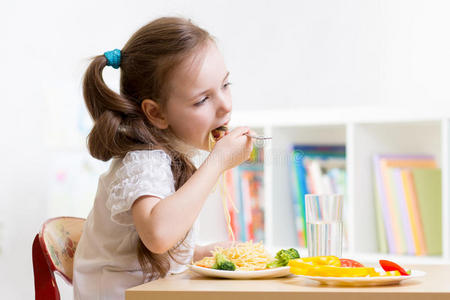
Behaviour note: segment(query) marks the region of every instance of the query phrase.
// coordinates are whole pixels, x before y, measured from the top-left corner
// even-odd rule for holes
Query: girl
[[[94,121],[94,125],[88,137],[88,148],[93,157],[106,161],[113,158],[110,169],[100,177],[94,206],[88,217],[75,255],[74,270],[74,299],[123,299],[126,289],[166,275],[183,271],[185,264],[208,255],[215,245],[195,247],[192,228],[207,197],[222,173],[248,159],[252,148],[251,139],[245,135],[249,132],[248,128],[240,127],[218,138],[213,149],[200,167],[196,169],[190,159],[195,149],[210,150],[210,136],[229,122],[232,107],[227,70],[224,61],[211,36],[204,30],[181,18],[160,18],[139,29],[130,39],[121,51],[116,49],[94,58],[86,72],[83,84],[84,97],[88,110]],[[121,69],[120,95],[107,87],[102,78],[102,70],[106,65]]]

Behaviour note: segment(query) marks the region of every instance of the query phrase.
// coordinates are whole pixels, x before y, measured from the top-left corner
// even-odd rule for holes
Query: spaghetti
[[[221,183],[220,189],[225,218],[227,226],[228,231],[232,241],[235,241],[235,236],[231,224],[231,218],[230,213],[228,207],[228,200],[231,204],[233,210],[237,213],[238,211],[226,187],[224,174],[222,174],[221,179]],[[219,129],[210,132],[209,139],[209,150],[211,151],[215,144],[217,140],[224,136],[227,129],[226,127],[222,126],[223,128],[219,130]]]

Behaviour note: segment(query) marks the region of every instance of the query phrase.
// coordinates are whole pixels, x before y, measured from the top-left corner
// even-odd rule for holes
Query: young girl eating
[[[215,245],[195,246],[195,237],[192,229],[204,203],[222,173],[248,159],[252,148],[251,139],[245,135],[250,131],[245,127],[240,127],[221,135],[229,122],[232,108],[229,75],[222,56],[208,32],[182,18],[160,18],[144,26],[135,33],[121,50],[114,50],[95,57],[90,64],[84,77],[83,88],[85,102],[94,123],[88,138],[88,147],[92,156],[103,161],[112,160],[109,170],[100,176],[94,205],[87,219],[75,254],[73,282],[75,299],[124,299],[125,289],[174,273],[185,271],[185,265],[210,254]],[[121,71],[119,94],[109,89],[101,76],[104,66],[110,66]],[[197,170],[191,159],[198,149],[211,151],[208,156]],[[215,146],[211,150],[211,137]]]

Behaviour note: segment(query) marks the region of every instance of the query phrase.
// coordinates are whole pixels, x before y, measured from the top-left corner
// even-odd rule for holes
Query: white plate
[[[290,274],[290,267],[286,266],[287,267],[282,267],[270,269],[253,271],[228,271],[212,269],[193,265],[188,265],[188,268],[192,271],[201,275],[212,277],[224,278],[235,279],[247,279],[270,278],[274,278],[286,276]]]
[[[426,274],[425,272],[417,270],[411,270],[411,275],[407,276],[397,276],[375,277],[327,277],[315,276],[295,275],[297,276],[317,281],[323,284],[329,285],[352,286],[369,286],[390,285],[397,284],[402,281],[425,276]],[[377,269],[378,272],[382,271],[381,269]]]

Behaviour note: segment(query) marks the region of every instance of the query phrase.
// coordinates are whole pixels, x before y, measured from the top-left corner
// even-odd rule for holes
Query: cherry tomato
[[[341,267],[364,267],[364,265],[354,260],[350,259],[340,258],[342,259],[339,259],[341,263]]]
[[[409,276],[409,275],[402,267],[395,263],[391,261],[385,260],[379,260],[379,262],[384,271],[399,271],[401,275],[405,276]]]

